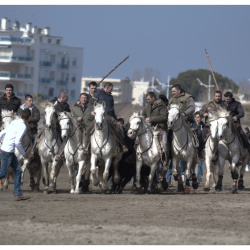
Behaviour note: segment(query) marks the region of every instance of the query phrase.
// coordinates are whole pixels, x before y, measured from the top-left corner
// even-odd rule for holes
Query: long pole
[[[114,68],[105,76],[104,76],[100,82],[99,81],[98,85],[109,75],[119,66],[129,58],[129,56],[128,56],[124,59]]]
[[[217,82],[215,78],[213,70],[210,62],[209,57],[207,53],[206,48],[205,50],[206,54],[210,67],[214,80],[214,81],[216,85],[217,90],[219,90]]]

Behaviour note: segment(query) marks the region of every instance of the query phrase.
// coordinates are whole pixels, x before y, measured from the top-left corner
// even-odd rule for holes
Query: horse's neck
[[[139,143],[142,150],[147,148],[150,146],[152,139],[153,141],[153,137],[152,133],[145,123],[143,122],[141,127],[138,132]]]
[[[56,127],[56,123],[53,123],[51,127],[52,128],[46,128],[45,131],[45,135],[46,141],[51,141],[56,138],[57,138],[57,134],[58,134]]]
[[[225,133],[225,137],[227,142],[232,142],[230,141],[234,140],[235,135],[232,128],[233,124],[232,125],[232,120],[229,119],[229,126],[226,128]]]
[[[70,130],[71,135],[70,133],[69,137],[70,135],[69,140],[69,142],[75,144],[77,141],[77,145],[80,143],[78,142],[83,142],[82,138],[83,134],[83,133],[80,128],[79,130],[78,127],[76,123],[71,119],[73,118],[70,118],[72,126]]]
[[[173,133],[174,137],[178,137],[183,138],[181,137],[185,138],[183,136],[188,134],[188,132],[183,124],[184,120],[183,122],[181,115],[178,121],[177,119],[177,121],[174,125],[173,129]]]

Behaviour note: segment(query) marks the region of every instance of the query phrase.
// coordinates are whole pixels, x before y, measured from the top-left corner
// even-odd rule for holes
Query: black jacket
[[[55,107],[55,110],[58,112],[62,112],[66,111],[67,112],[71,112],[70,107],[68,103],[63,103],[59,102],[57,97],[55,97],[50,101],[53,103],[55,103],[57,100],[57,103]]]
[[[21,104],[21,100],[17,97],[16,97],[14,93],[13,93],[11,98],[10,99],[9,101],[6,97],[6,94],[3,95],[0,99],[0,107],[1,111],[3,109],[11,111],[13,110],[16,113],[18,110]]]
[[[226,107],[227,111],[230,111],[230,113],[232,116],[232,117],[236,116],[237,118],[237,122],[240,123],[240,119],[244,117],[244,110],[240,102],[236,101],[233,97],[231,101],[231,102],[227,104],[224,100],[224,103]]]
[[[112,95],[110,94],[106,94],[106,92],[102,89],[100,90],[98,90],[98,103],[102,104],[104,100],[105,101],[106,105],[105,111],[108,115],[113,117],[113,118],[117,119],[116,114],[115,116],[114,104],[114,100]]]

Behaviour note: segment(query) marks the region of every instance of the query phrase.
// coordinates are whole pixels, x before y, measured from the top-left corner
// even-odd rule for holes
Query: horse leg
[[[111,163],[111,157],[109,158],[107,158],[105,162],[105,166],[103,176],[103,180],[102,189],[105,193],[106,192],[109,186],[108,180],[109,174],[109,170]]]
[[[82,176],[82,173],[85,163],[84,159],[83,161],[79,161],[78,164],[79,168],[78,166],[78,172],[76,178],[76,185],[75,192],[73,193],[78,194],[80,193],[80,191],[79,187]]]
[[[198,183],[196,173],[195,171],[196,167],[196,163],[193,159],[192,165],[191,169],[192,167],[192,185],[193,189],[198,189]]]
[[[245,160],[244,162],[241,166],[240,171],[240,178],[238,182],[238,189],[241,190],[242,190],[246,187],[242,184],[244,184],[243,175],[244,177],[245,171],[245,167],[247,163],[247,160],[245,164]]]
[[[119,166],[119,162],[121,159],[121,157],[115,157],[113,164],[114,166],[114,181],[117,185],[119,183],[120,179],[119,171],[118,170]]]
[[[205,164],[204,164],[206,168],[206,181],[204,187],[204,191],[210,191],[210,179],[212,175],[211,172],[212,163],[210,158],[209,157],[205,157]]]
[[[191,173],[190,171],[191,167],[191,163],[189,158],[186,164],[187,166],[186,168],[184,182],[185,184],[184,193],[188,194],[189,192],[190,194],[190,179]]]
[[[95,154],[91,154],[91,164],[90,173],[91,171],[90,179],[92,183],[96,186],[98,185],[97,171],[96,167],[97,157],[96,158]]]
[[[182,172],[180,167],[178,164],[177,168],[178,174],[175,176],[174,177],[175,181],[178,181],[177,190],[177,192],[184,192],[184,188],[183,183],[184,183],[182,177]]]
[[[217,191],[221,191],[222,189],[222,181],[224,173],[224,170],[225,158],[221,156],[219,156],[219,165],[218,178],[217,185],[216,183],[215,190]]]
[[[71,161],[71,162],[67,160],[67,157],[66,159],[66,165],[68,169],[70,181],[71,183],[71,188],[70,193],[73,194],[75,190],[74,176],[73,165],[73,161]]]
[[[136,164],[136,188],[139,189],[141,188],[141,183],[140,178],[141,180],[141,173],[140,175],[141,171],[142,163],[142,159],[140,160],[137,159]]]
[[[43,183],[45,187],[45,189],[43,193],[48,193],[49,187],[49,178],[48,167],[49,163],[47,162],[43,162],[45,161],[41,159],[44,172]]]
[[[154,176],[156,172],[157,166],[158,166],[157,163],[155,163],[151,165],[151,169],[149,177],[149,182],[148,189],[147,191],[149,195],[152,191],[152,184],[154,177]]]
[[[4,190],[5,189],[8,189],[9,181],[9,174],[10,176],[9,171],[5,178],[3,185]]]

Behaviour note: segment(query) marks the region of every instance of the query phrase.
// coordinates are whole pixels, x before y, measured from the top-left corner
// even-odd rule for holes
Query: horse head
[[[219,109],[218,112],[218,136],[219,140],[222,140],[224,137],[225,132],[227,128],[229,128],[230,117],[230,113],[227,110],[223,109]]]
[[[144,116],[141,115],[141,112],[137,113],[132,113],[134,114],[130,117],[129,122],[130,126],[128,131],[127,134],[129,138],[134,139],[137,135],[138,131],[139,132],[141,125],[142,124],[144,120]]]
[[[15,118],[14,111],[12,110],[13,111],[6,110],[2,109],[4,110],[1,110],[2,124],[2,129],[5,129]]]
[[[51,129],[52,125],[55,120],[56,112],[55,108],[54,108],[57,103],[57,100],[54,104],[50,102],[46,101],[42,103],[41,106],[42,107],[45,109],[45,127]]]
[[[64,111],[65,112],[59,112],[58,114],[58,118],[59,124],[61,128],[61,138],[63,139],[67,139],[69,137],[70,127],[70,117],[68,113]]]
[[[95,128],[98,130],[102,130],[104,122],[105,115],[105,111],[106,103],[104,102],[101,104],[99,104],[95,102],[94,105],[95,121]]]
[[[208,121],[210,128],[212,142],[213,140],[214,142],[217,136],[218,128],[218,114],[216,113],[209,113],[208,111]]]
[[[168,113],[168,127],[171,128],[173,127],[176,122],[176,121],[180,119],[181,113],[180,115],[179,105],[173,104],[174,105],[170,105],[170,109]]]

